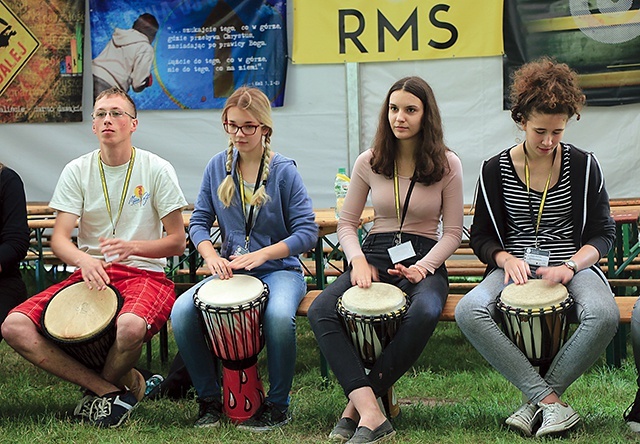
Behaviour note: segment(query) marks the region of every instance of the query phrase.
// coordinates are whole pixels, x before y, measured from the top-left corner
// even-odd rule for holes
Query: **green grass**
[[[310,443],[323,442],[344,406],[345,398],[333,376],[327,385],[322,383],[319,372],[317,347],[306,318],[300,318],[298,330],[298,354],[296,375],[292,392],[293,423],[278,430],[261,435],[238,430],[230,423],[216,429],[198,430],[192,427],[197,408],[193,399],[144,401],[137,407],[129,421],[119,429],[101,430],[74,422],[69,413],[81,396],[79,389],[39,370],[20,358],[3,342],[0,347],[0,443],[6,443],[226,443],[250,442],[265,443]],[[468,343],[454,323],[441,323],[415,366],[395,386],[402,405],[402,416],[394,422],[397,432],[396,443],[516,443],[530,441],[503,427],[503,420],[518,407],[520,400],[519,392],[492,369]],[[610,369],[602,359],[570,388],[564,397],[583,417],[583,427],[566,435],[562,442],[579,443],[623,443],[635,438],[622,421],[622,413],[634,397],[636,372],[631,360],[627,360],[620,369]],[[154,339],[154,355],[152,370],[166,374],[167,369],[161,366],[157,355],[158,341]],[[260,355],[260,370],[266,384],[265,350]],[[176,352],[175,342],[170,342],[170,356]],[[557,441],[551,438],[537,441]]]

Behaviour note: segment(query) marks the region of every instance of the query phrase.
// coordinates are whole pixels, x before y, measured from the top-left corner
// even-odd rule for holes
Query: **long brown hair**
[[[448,149],[444,142],[442,122],[440,114],[433,91],[426,81],[416,76],[402,78],[394,83],[388,92],[380,113],[378,126],[372,145],[373,156],[371,160],[371,166],[373,171],[388,178],[393,178],[395,156],[397,149],[397,139],[394,135],[388,119],[388,113],[390,97],[393,92],[400,90],[406,91],[421,100],[424,110],[419,137],[418,145],[414,151],[415,169],[413,178],[418,182],[428,186],[441,180],[449,171],[449,166],[446,156]]]

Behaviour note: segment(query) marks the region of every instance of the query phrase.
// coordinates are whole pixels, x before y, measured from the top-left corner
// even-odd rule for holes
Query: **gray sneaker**
[[[569,430],[576,425],[577,425],[580,420],[579,416],[569,405],[565,406],[559,403],[555,403],[547,404],[539,403],[542,414],[542,424],[536,433],[536,437],[540,437],[551,434],[561,433]]]
[[[522,432],[526,436],[532,436],[534,425],[540,420],[539,410],[540,410],[538,406],[529,402],[526,402],[520,406],[516,412],[515,412],[505,420],[505,424],[512,429]]]
[[[393,437],[396,433],[388,419],[386,420],[374,430],[368,428],[363,426],[358,427],[352,437],[346,444],[366,444],[382,442]]]
[[[328,437],[330,441],[337,442],[345,442],[349,440],[354,434],[357,427],[357,423],[352,419],[347,417],[342,417],[336,424],[333,429],[330,433]]]
[[[195,422],[193,427],[200,428],[214,427],[219,426],[222,413],[222,405],[220,401],[214,397],[208,397],[206,398],[198,398],[197,401],[199,405],[199,414],[198,418]]]

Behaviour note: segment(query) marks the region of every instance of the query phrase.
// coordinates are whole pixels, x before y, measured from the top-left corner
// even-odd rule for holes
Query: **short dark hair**
[[[150,42],[154,40],[155,37],[159,28],[159,24],[156,18],[152,14],[148,13],[144,13],[137,18],[133,24],[132,28],[140,32],[148,37]]]

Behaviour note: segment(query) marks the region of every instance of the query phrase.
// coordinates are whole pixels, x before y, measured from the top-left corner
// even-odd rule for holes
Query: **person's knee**
[[[117,319],[116,336],[116,341],[121,350],[134,350],[141,347],[144,341],[146,334],[146,322],[138,316],[130,313],[124,313]]]
[[[37,332],[36,327],[30,319],[20,313],[12,313],[6,318],[1,327],[2,335],[5,340],[12,348],[16,348],[28,338]]]

